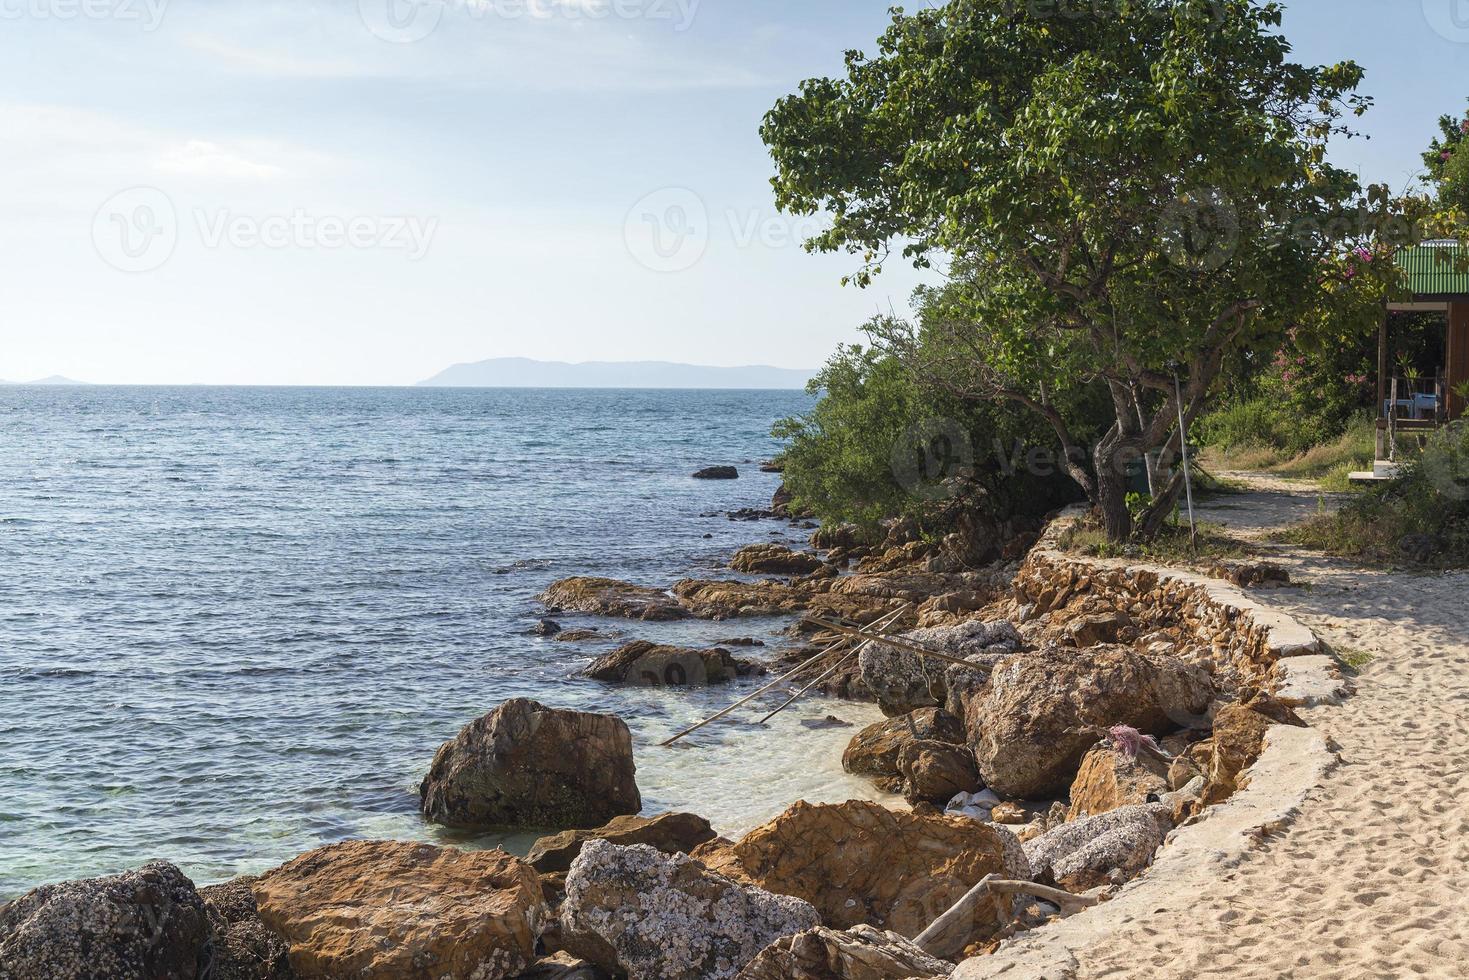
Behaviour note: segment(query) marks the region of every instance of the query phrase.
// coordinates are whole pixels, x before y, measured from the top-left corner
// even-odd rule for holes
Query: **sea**
[[[783,521],[731,521],[730,511],[767,506],[781,478],[757,467],[778,450],[770,425],[811,405],[805,392],[179,387],[0,387],[0,902],[44,883],[114,873],[157,859],[173,861],[200,885],[267,869],[317,845],[349,839],[406,839],[525,852],[536,833],[474,835],[431,826],[419,817],[417,787],[440,743],[508,698],[530,697],[557,708],[617,713],[631,725],[645,813],[684,809],[707,816],[721,833],[737,834],[774,816],[792,802],[877,798],[876,790],[839,766],[853,727],[880,719],[875,707],[812,697],[760,727],[761,702],[667,749],[661,740],[753,690],[755,680],[709,689],[618,689],[577,676],[594,657],[632,638],[697,645],[750,636],[778,648],[786,619],[658,624],[558,615],[562,627],[594,626],[614,634],[605,643],[567,644],[530,635],[543,610],[535,598],[553,579],[589,573],[667,588],[680,578],[734,576],[725,566],[735,548],[761,540],[801,545],[810,531]],[[738,481],[691,480],[696,468],[736,464]]]

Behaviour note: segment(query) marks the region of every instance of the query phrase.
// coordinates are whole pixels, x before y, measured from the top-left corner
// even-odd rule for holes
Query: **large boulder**
[[[1024,845],[1036,881],[1079,893],[1101,885],[1120,884],[1130,880],[1149,866],[1171,827],[1170,807],[1155,803],[1129,806],[1074,821],[1062,823]]]
[[[734,480],[739,478],[737,467],[725,465],[717,465],[700,469],[693,474],[693,479],[708,480]]]
[[[0,907],[0,977],[4,980],[193,980],[204,975],[212,956],[212,931],[206,907],[190,880],[174,865],[156,861],[124,874],[42,886]]]
[[[213,930],[214,956],[210,980],[294,980],[296,975],[289,962],[289,946],[281,937],[268,929],[261,920],[252,888],[259,878],[245,875],[225,883],[198,889],[206,906]]]
[[[821,559],[808,553],[795,552],[787,546],[771,543],[759,543],[742,548],[736,552],[730,563],[731,569],[750,574],[801,576],[810,574],[822,568],[824,564]]]
[[[554,583],[538,597],[548,607],[598,615],[650,621],[667,621],[685,618],[689,614],[667,592],[606,578],[584,577],[571,577]]]
[[[774,581],[764,581],[754,583],[690,579],[676,582],[672,591],[687,612],[700,619],[720,621],[745,617],[777,616],[804,610],[810,605],[811,593],[807,590]]]
[[[1086,754],[1070,790],[1070,806],[1068,819],[1074,820],[1115,810],[1121,807],[1157,801],[1169,791],[1169,763],[1157,755],[1142,750],[1133,757],[1106,744],[1097,744]]]
[[[938,627],[915,630],[903,636],[916,643],[975,663],[973,670],[896,647],[875,643],[866,645],[859,657],[864,684],[877,696],[879,705],[887,715],[900,715],[923,707],[947,705],[950,674],[954,672],[961,686],[981,685],[995,663],[1019,650],[1023,641],[1013,625],[1004,621],[989,623],[971,621],[952,627]]]
[[[738,975],[738,980],[927,980],[951,975],[955,965],[929,955],[902,936],[859,924],[845,932],[821,927],[779,940],[768,947]]]
[[[851,801],[833,805],[795,804],[775,820],[750,832],[740,842],[704,845],[694,855],[717,871],[747,880],[769,890],[807,900],[821,913],[824,924],[840,930],[865,923],[913,938],[989,873],[1020,880],[1030,878],[1030,867],[1017,839],[1007,831],[963,817],[891,810],[871,801]],[[995,897],[981,901],[976,910],[976,930],[982,935],[994,932],[999,912],[1009,917],[1011,898]]]
[[[252,887],[261,920],[290,944],[290,965],[303,977],[392,977],[396,980],[485,980],[514,977],[535,959],[535,942],[545,909],[540,882],[531,866],[501,851],[469,852],[423,844],[380,841],[353,841],[316,849],[262,876]]]
[[[929,707],[867,726],[854,736],[843,755],[844,771],[869,778],[887,792],[899,792],[903,784],[903,776],[899,769],[899,759],[904,746],[917,741],[933,741],[962,743],[964,739],[963,727],[957,719],[938,709]]]
[[[973,793],[981,788],[980,776],[972,754],[967,746],[943,741],[921,740],[903,745],[898,758],[898,771],[902,781],[902,793],[910,804],[924,802],[943,805],[960,793]]]
[[[569,952],[634,980],[711,980],[733,977],[771,942],[819,925],[817,911],[804,901],[732,881],[684,855],[666,855],[648,845],[621,847],[602,840],[588,841],[570,868],[561,915],[561,945]]]
[[[528,699],[514,699],[464,727],[456,738],[441,746],[420,788],[421,810],[427,819],[444,825],[469,828],[522,827],[597,828],[615,816],[639,813],[642,803],[636,783],[630,731],[624,722],[615,716],[552,709]]]
[[[1087,751],[1096,741],[1097,731],[1124,724],[1150,734],[1162,734],[1202,716],[1214,696],[1213,686],[1206,672],[1171,657],[1145,655],[1127,647],[1080,649],[1053,648],[1038,654],[1012,657],[999,663],[982,695],[970,703],[966,727],[984,782],[1004,797],[1041,800],[1067,791]]]
[[[651,818],[632,816],[618,816],[603,827],[590,830],[571,830],[539,839],[533,846],[526,860],[541,873],[566,872],[589,840],[605,840],[621,846],[649,845],[666,854],[687,853],[716,836],[708,820],[691,813],[664,813]]]
[[[679,686],[703,686],[726,683],[738,677],[747,676],[760,670],[757,665],[736,658],[727,650],[720,648],[704,650],[656,644],[648,641],[640,640],[623,645],[587,667],[586,675],[593,679],[610,683],[652,687]]]

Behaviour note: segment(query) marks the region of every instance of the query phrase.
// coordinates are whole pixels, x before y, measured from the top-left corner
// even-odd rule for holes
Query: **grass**
[[[1186,525],[1168,524],[1154,541],[1143,543],[1117,544],[1108,540],[1103,530],[1092,524],[1078,523],[1063,534],[1058,543],[1063,551],[1099,558],[1141,558],[1169,565],[1207,565],[1214,561],[1225,559],[1247,559],[1258,553],[1246,543],[1229,535],[1223,526],[1201,521],[1198,526],[1197,545],[1195,549]]]
[[[1215,447],[1205,450],[1202,459],[1206,467],[1217,470],[1241,470],[1261,472],[1285,478],[1318,482],[1323,490],[1342,491],[1353,489],[1347,476],[1352,471],[1370,469],[1376,452],[1376,429],[1372,420],[1364,418],[1357,421],[1337,440],[1314,447],[1298,455],[1267,445],[1243,445],[1226,448]]]
[[[1336,648],[1335,652],[1339,660],[1350,670],[1354,673],[1359,673],[1376,659],[1375,655],[1368,652],[1352,648]]]

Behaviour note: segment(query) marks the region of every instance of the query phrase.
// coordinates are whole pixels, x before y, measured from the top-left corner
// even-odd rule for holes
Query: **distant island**
[[[419,384],[428,387],[606,388],[767,389],[802,389],[814,375],[815,371],[762,366],[716,367],[652,361],[567,363],[539,361],[525,358],[497,358],[474,363],[456,365]]]
[[[87,382],[78,381],[57,375],[26,382],[13,382],[0,380],[0,385],[23,386],[78,386],[87,385]]]

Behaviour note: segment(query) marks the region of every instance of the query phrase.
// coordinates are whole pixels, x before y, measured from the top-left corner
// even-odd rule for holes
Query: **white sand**
[[[1334,978],[1469,977],[1469,573],[1426,576],[1365,571],[1283,548],[1279,558],[1306,587],[1253,593],[1298,618],[1340,653],[1363,652],[1375,657],[1357,680],[1358,693],[1343,705],[1302,712],[1339,755],[1339,763],[1318,774],[1294,821],[1233,858],[1148,888],[1149,909],[1097,919],[1104,929],[1070,928],[1084,917],[1060,926],[1082,942],[1041,967],[1038,957],[1016,957],[1003,972],[980,969],[964,976],[1232,978],[1330,977]],[[1277,482],[1248,495],[1222,497],[1204,507],[1206,518],[1258,537],[1270,522],[1307,517],[1319,507],[1317,492]]]

